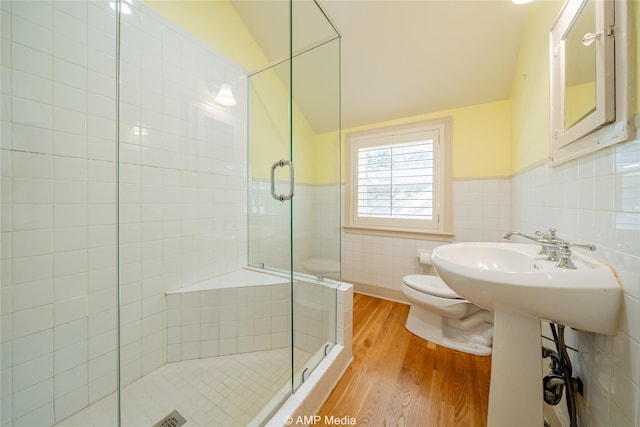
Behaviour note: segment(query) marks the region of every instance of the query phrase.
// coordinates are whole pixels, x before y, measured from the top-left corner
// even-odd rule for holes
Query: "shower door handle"
[[[292,199],[294,195],[295,180],[294,167],[291,161],[285,160],[280,160],[274,163],[271,168],[271,194],[274,199],[283,202]],[[289,194],[279,194],[281,195],[276,194],[275,183],[275,171],[277,167],[283,167],[288,165],[290,178],[289,183]]]

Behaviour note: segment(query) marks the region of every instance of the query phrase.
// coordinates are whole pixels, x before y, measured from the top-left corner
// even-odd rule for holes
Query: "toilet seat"
[[[445,284],[439,277],[427,275],[408,275],[403,278],[404,283],[409,287],[419,292],[430,295],[442,298],[464,300]]]

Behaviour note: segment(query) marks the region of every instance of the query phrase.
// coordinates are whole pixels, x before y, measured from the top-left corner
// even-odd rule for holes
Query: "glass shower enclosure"
[[[249,246],[248,253],[250,266],[272,272],[288,272],[292,286],[292,308],[294,388],[298,386],[335,341],[335,289],[340,279],[340,125],[339,38],[335,30],[314,2],[280,3],[281,16],[290,16],[293,24],[289,33],[281,29],[280,51],[274,51],[274,58],[287,58],[249,75]],[[261,7],[274,8],[272,2]]]
[[[301,385],[336,342],[336,289],[340,284],[340,36],[315,1],[78,1],[48,0],[34,2],[0,1],[0,120],[1,426],[98,426],[215,425],[226,426],[263,425]]]

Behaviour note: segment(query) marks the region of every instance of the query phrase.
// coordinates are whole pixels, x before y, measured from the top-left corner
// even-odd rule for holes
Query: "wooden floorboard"
[[[491,358],[471,355],[441,347],[413,335],[404,327],[409,310],[408,306],[355,293],[353,317],[353,362],[320,411],[320,425],[324,425],[324,421],[347,416],[356,420],[357,426],[458,427],[481,427],[486,426]]]

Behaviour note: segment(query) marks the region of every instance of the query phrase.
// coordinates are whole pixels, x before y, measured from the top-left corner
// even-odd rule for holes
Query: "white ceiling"
[[[342,129],[454,108],[507,99],[509,95],[528,6],[514,4],[509,0],[428,0],[414,1],[392,0],[381,1],[359,0],[319,0],[320,4],[342,35]],[[265,52],[274,51],[266,45],[273,43],[273,25],[269,23],[267,9],[276,9],[273,2],[256,2],[236,1],[234,5],[248,26]],[[265,27],[260,31],[256,22],[262,22]],[[282,10],[277,18],[282,23]]]

